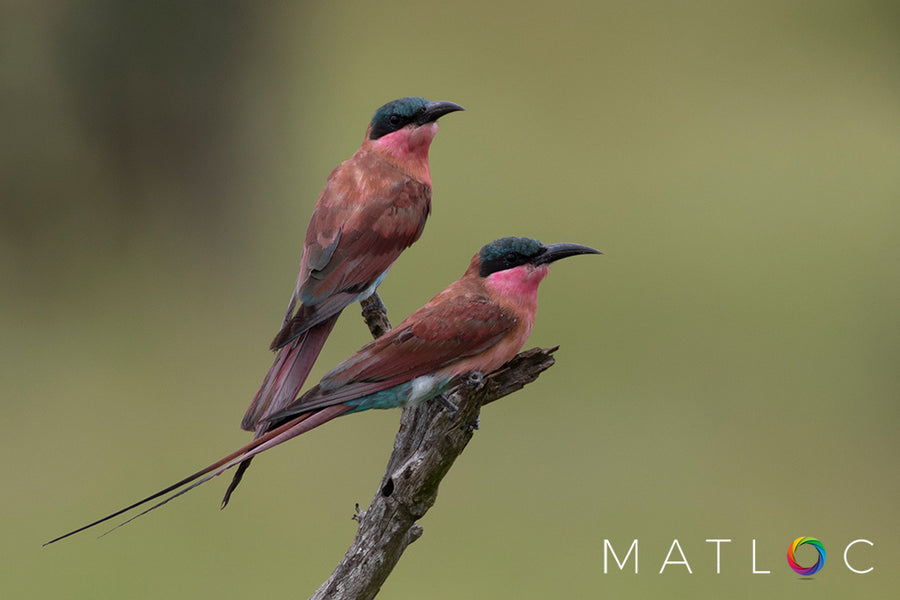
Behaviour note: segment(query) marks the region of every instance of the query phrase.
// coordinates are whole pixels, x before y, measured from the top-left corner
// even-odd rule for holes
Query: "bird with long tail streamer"
[[[256,455],[342,415],[378,408],[392,408],[442,397],[460,377],[474,373],[489,374],[513,358],[523,346],[532,331],[537,308],[537,289],[553,262],[576,254],[601,254],[592,248],[572,243],[542,244],[533,238],[507,237],[488,243],[473,257],[465,273],[397,326],[364,347],[326,374],[318,384],[265,419],[266,432],[252,442],[199,471],[133,504],[46,543],[51,544],[165,496],[171,494],[124,523],[155,509],[233,467],[245,463]]]
[[[271,415],[278,413],[297,397],[342,310],[350,304],[373,295],[390,267],[403,251],[419,239],[431,210],[432,188],[428,157],[429,149],[438,129],[437,120],[446,114],[464,109],[456,103],[443,101],[431,102],[419,97],[405,97],[390,102],[377,109],[367,129],[362,146],[331,173],[314,209],[306,234],[298,277],[282,326],[270,346],[278,354],[242,420],[241,427],[259,438],[270,430]],[[222,502],[223,509],[251,463],[247,459],[237,470]]]

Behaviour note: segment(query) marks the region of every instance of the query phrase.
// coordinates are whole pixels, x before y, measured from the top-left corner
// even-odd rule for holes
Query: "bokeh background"
[[[354,151],[376,106],[405,94],[457,101],[469,111],[446,117],[431,152],[435,210],[421,240],[396,263],[381,291],[396,322],[461,274],[473,252],[490,240],[510,234],[590,244],[606,254],[561,262],[544,285],[532,345],[560,345],[557,365],[532,386],[483,410],[481,429],[445,481],[424,530],[381,591],[384,598],[895,597],[898,586],[900,371],[900,9],[891,1],[617,2],[131,2],[84,0],[77,2],[4,2],[0,11],[0,182],[0,358],[3,476],[0,498],[0,578],[5,594],[15,598],[308,597],[328,575],[354,536],[353,503],[367,504],[376,488],[398,424],[396,410],[346,418],[258,459],[226,512],[217,509],[226,481],[218,480],[101,540],[88,533],[42,550],[39,544],[159,488],[247,441],[237,424],[271,361],[267,348],[292,289],[305,225],[328,172]],[[312,380],[363,344],[369,334],[350,308],[324,350]],[[785,563],[787,545],[803,534],[823,540],[829,562],[811,581],[800,580]],[[621,553],[638,538],[640,570],[603,574],[603,539]],[[853,548],[851,558],[874,572],[856,576],[842,564],[843,546],[859,537],[876,543]],[[662,565],[673,539],[678,539],[692,569]],[[726,538],[718,576],[712,538]],[[752,575],[751,542],[756,539],[758,570]]]

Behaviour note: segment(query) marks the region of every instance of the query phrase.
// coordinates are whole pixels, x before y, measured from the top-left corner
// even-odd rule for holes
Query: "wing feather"
[[[275,423],[294,415],[366,396],[448,367],[453,363],[488,350],[496,344],[515,326],[517,319],[512,313],[493,302],[483,294],[467,294],[459,295],[442,293],[395,328],[380,338],[368,344],[324,376],[321,382],[279,413],[270,418]]]
[[[431,207],[431,186],[405,174],[376,152],[363,152],[355,155],[332,172],[314,211],[307,233],[298,281],[290,308],[294,308],[298,299],[302,304],[284,324],[272,344],[273,349],[282,347],[311,327],[337,314],[376,284],[402,252],[420,238]]]

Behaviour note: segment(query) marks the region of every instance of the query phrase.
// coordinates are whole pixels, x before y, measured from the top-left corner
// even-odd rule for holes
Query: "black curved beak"
[[[544,245],[543,249],[544,251],[534,258],[533,263],[535,265],[548,264],[567,257],[583,254],[602,254],[602,253],[590,247],[578,244],[570,243],[557,243]]]
[[[432,122],[449,113],[457,111],[465,111],[465,109],[459,105],[448,101],[435,101],[429,103],[421,114],[417,117],[416,122],[419,126]]]

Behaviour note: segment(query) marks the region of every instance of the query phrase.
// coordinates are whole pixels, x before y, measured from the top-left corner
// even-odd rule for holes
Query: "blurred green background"
[[[258,459],[226,512],[217,509],[226,481],[218,480],[97,542],[89,533],[41,550],[40,543],[155,490],[249,440],[237,425],[273,357],[266,349],[292,289],[307,219],[329,171],[356,150],[375,107],[404,94],[456,101],[469,111],[445,117],[431,153],[435,208],[422,239],[396,263],[381,290],[395,323],[461,274],[474,251],[504,234],[590,244],[606,254],[559,263],[542,288],[538,321],[529,345],[561,345],[556,366],[526,390],[484,409],[478,434],[444,482],[424,530],[381,591],[383,598],[896,597],[898,578],[900,374],[900,11],[896,2],[527,2],[137,3],[85,0],[78,2],[5,2],[0,9],[1,132],[0,309],[4,482],[0,496],[2,588],[16,598],[308,597],[329,574],[354,536],[353,503],[369,504],[390,451],[400,412],[384,411],[343,419]],[[353,307],[338,324],[311,380],[357,349],[369,336]],[[811,581],[799,580],[784,560],[789,543],[804,534],[822,539],[829,562]],[[602,573],[604,538],[621,554],[637,537],[641,572]],[[856,576],[842,564],[843,546],[859,537],[876,543],[853,548],[851,559],[874,572]],[[691,565],[660,568],[675,537]],[[719,576],[710,538],[725,538]],[[771,574],[752,575],[751,540],[757,539],[757,567]]]

